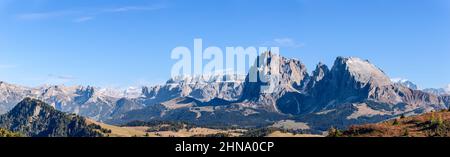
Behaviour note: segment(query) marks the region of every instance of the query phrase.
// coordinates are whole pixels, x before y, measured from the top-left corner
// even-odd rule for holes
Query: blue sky
[[[288,57],[298,58],[305,63],[310,72],[320,60],[331,66],[336,56],[354,56],[368,59],[382,69],[391,77],[407,78],[423,87],[442,87],[450,83],[450,2],[446,0],[261,0],[129,0],[125,1],[97,0],[0,0],[0,80],[30,86],[45,84],[89,85],[119,87],[161,83],[170,77],[171,66],[177,61],[170,59],[171,50],[178,46],[192,47],[194,38],[202,38],[205,46],[259,46],[269,43],[281,47],[281,54]]]

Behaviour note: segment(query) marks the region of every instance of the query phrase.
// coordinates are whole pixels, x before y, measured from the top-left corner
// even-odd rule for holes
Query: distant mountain
[[[391,79],[391,81],[400,85],[402,85],[411,89],[415,90],[419,90],[418,86],[412,82],[406,79],[400,79],[396,78],[398,79]]]
[[[10,84],[0,81],[0,114],[6,113],[6,112],[10,110],[18,103],[26,97],[34,94],[33,91],[32,91],[25,87]]]
[[[440,96],[450,95],[450,83],[447,87],[443,88],[433,88],[419,89],[422,90],[424,92]],[[391,79],[391,81],[399,85],[401,85],[414,90],[419,90],[418,86],[414,83],[406,79],[401,79],[397,78],[395,79]]]
[[[238,99],[241,94],[242,90],[242,83],[246,76],[236,75],[206,75],[202,76],[184,77],[173,78],[167,81],[165,85],[156,86],[152,87],[143,87],[143,94],[146,104],[154,104],[159,103],[170,100],[174,98],[185,97],[191,97],[201,101],[209,101],[215,98],[218,98],[226,100],[234,100]]]
[[[74,87],[54,86],[35,88],[27,88],[4,83],[0,83],[0,108],[7,112],[14,103],[25,97],[32,97],[43,101],[61,111],[77,114],[111,124],[122,124],[132,121],[183,121],[201,125],[222,127],[227,126],[252,127],[272,125],[284,120],[291,120],[308,126],[310,130],[319,132],[328,130],[331,126],[345,128],[351,125],[380,122],[403,114],[414,115],[448,108],[450,104],[449,96],[441,95],[420,91],[414,83],[402,80],[398,81],[393,81],[379,68],[367,60],[354,57],[337,57],[333,66],[329,67],[325,64],[319,63],[310,75],[304,64],[299,60],[286,58],[275,53],[267,52],[259,56],[246,76],[212,75],[172,78],[163,85],[150,87],[134,88],[122,92],[108,89],[78,86]],[[256,77],[249,77],[255,74],[261,74]]]
[[[450,95],[450,83],[447,87],[443,88],[436,88],[438,89],[433,88],[429,88],[422,90],[428,93],[434,94],[437,95]]]
[[[0,128],[2,128],[28,136],[35,137],[96,137],[103,135],[88,126],[84,118],[71,114],[70,115],[56,110],[51,106],[44,103],[44,102],[34,99],[26,98],[10,111],[6,114],[0,116]]]
[[[440,95],[446,95],[448,94],[446,90],[443,88],[436,88],[438,89],[434,88],[426,88],[428,89],[423,89],[423,91],[431,94]]]
[[[108,117],[114,108],[115,104],[114,103],[121,98],[114,95],[107,95],[104,89],[96,88],[88,86],[87,87],[79,86],[67,87],[62,85],[56,86],[45,86],[34,88],[24,87],[6,83],[4,82],[0,82],[0,114],[8,112],[19,102],[28,97],[40,100],[45,102],[56,109],[65,112],[74,113],[98,120]]]
[[[201,101],[210,101],[213,99],[235,100],[240,97],[242,90],[242,83],[246,76],[234,75],[212,75],[210,76],[203,76],[176,78],[170,79],[165,85],[137,88],[131,87],[123,91],[115,89],[99,88],[88,86],[75,86],[69,87],[61,85],[55,86],[45,86],[34,88],[24,87],[6,83],[0,81],[0,114],[5,113],[13,108],[19,102],[24,98],[29,97],[41,100],[61,111],[71,113],[75,113],[99,121],[105,121],[113,118],[120,117],[123,112],[143,108],[148,105],[152,105],[168,101],[175,98],[186,97],[191,97]]]
[[[244,126],[265,125],[286,119],[291,119],[306,124],[313,130],[324,131],[333,126],[344,128],[354,124],[361,124],[379,122],[403,114],[418,114],[447,108],[450,104],[447,97],[439,96],[409,88],[414,87],[392,82],[388,76],[380,69],[368,61],[353,57],[338,57],[331,69],[320,63],[310,76],[306,68],[299,60],[289,59],[269,52],[261,55],[257,59],[261,64],[256,64],[250,69],[250,73],[258,73],[263,74],[255,81],[250,81],[248,75],[243,85],[242,95],[236,100],[211,99],[216,102],[201,101],[192,97],[176,97],[171,100],[153,105],[148,105],[143,109],[131,111],[123,114],[122,118],[110,120],[109,123],[119,123],[134,120],[179,120],[208,125],[222,124]],[[241,123],[238,119],[245,119],[247,123]]]

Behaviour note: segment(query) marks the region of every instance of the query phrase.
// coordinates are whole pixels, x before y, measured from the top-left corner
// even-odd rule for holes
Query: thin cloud
[[[76,77],[75,77],[68,75],[56,75],[50,74],[47,76],[51,79],[54,79],[68,81],[76,80]]]
[[[14,68],[17,66],[15,65],[1,64],[0,65],[0,69],[9,69]]]
[[[87,16],[85,17],[80,17],[76,19],[73,20],[73,22],[78,23],[86,22],[91,20],[95,19],[95,18],[91,16]]]
[[[115,12],[113,13],[121,12],[138,11],[149,11],[163,9],[167,6],[164,5],[155,5],[151,6],[127,6],[115,8],[110,9],[106,9],[105,12]]]
[[[70,15],[72,15],[78,13],[78,11],[57,11],[53,12],[41,12],[29,13],[21,14],[17,16],[17,19],[22,20],[42,20],[54,18],[63,17]]]
[[[300,48],[305,46],[305,44],[304,43],[300,43],[291,38],[276,38],[271,41],[266,42],[262,45],[267,46],[274,46],[281,47],[296,48]]]
[[[166,6],[164,5],[152,5],[148,6],[125,6],[113,8],[105,8],[95,9],[93,8],[85,10],[66,10],[46,12],[37,12],[20,14],[16,16],[17,19],[22,20],[42,20],[58,18],[67,18],[71,17],[73,18],[78,16],[78,18],[73,19],[72,22],[76,22],[77,23],[89,21],[95,19],[97,15],[98,16],[107,14],[116,13],[135,11],[152,11],[166,8]]]
[[[46,85],[63,85],[67,83],[72,83],[77,80],[77,78],[69,75],[61,75],[47,74],[49,75],[45,75],[30,77],[26,77],[22,79],[26,81],[36,82],[37,84]]]

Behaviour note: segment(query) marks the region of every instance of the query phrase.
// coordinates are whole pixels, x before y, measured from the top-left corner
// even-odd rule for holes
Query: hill
[[[34,137],[98,137],[103,135],[94,129],[93,125],[87,125],[85,118],[78,116],[74,114],[67,114],[63,112],[58,111],[51,106],[41,101],[35,99],[27,98],[22,101],[16,105],[13,109],[6,114],[0,116],[0,127],[10,131],[19,133],[25,136]]]
[[[395,119],[375,124],[371,124],[351,126],[348,130],[340,131],[335,129],[331,129],[329,136],[348,137],[450,137],[450,112],[447,110],[443,110],[439,112],[432,112],[417,116],[406,117],[402,117]]]

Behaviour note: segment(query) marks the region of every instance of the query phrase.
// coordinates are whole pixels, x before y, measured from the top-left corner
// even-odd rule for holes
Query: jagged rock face
[[[143,87],[140,92],[135,88],[130,88],[123,92],[118,90],[101,88],[77,86],[70,87],[62,86],[46,86],[35,88],[28,88],[4,83],[0,82],[0,114],[5,113],[13,108],[19,102],[27,97],[32,97],[44,101],[58,110],[70,113],[74,113],[91,118],[98,121],[104,121],[116,117],[120,117],[123,113],[131,110],[143,108],[147,105],[152,105],[164,102],[173,99],[183,97],[191,97],[206,102],[216,99],[220,99],[232,101],[236,100],[240,97],[242,90],[242,83],[245,77],[236,75],[225,80],[225,75],[215,75],[207,77],[205,76],[195,78],[191,77],[187,77],[182,79],[172,79],[168,81],[166,85],[150,87]]]
[[[78,96],[76,93],[79,87],[75,87],[55,86],[52,86],[48,87],[41,87],[39,90],[42,92],[37,95],[34,97],[41,100],[50,103],[48,104],[59,110],[63,110],[64,106],[66,106],[74,100],[74,98]]]
[[[120,98],[113,97],[108,95],[104,95],[103,93],[99,92],[101,89],[88,86],[89,87],[76,86],[72,87],[58,86],[53,86],[40,89],[42,93],[34,97],[47,103],[54,107],[58,110],[70,113],[74,113],[91,118],[95,120],[102,121],[108,118],[114,109],[116,104],[115,105],[116,101]]]
[[[435,95],[448,96],[450,95],[450,84],[448,85],[447,86],[447,87],[443,88],[439,88],[437,89],[433,88],[429,88],[422,90],[425,92],[430,93]]]
[[[325,73],[321,80],[317,82],[315,87],[309,89],[308,94],[309,100],[306,105],[315,105],[315,107],[308,107],[315,110],[323,108],[332,107],[342,103],[353,102],[358,102],[367,99],[372,95],[379,94],[376,90],[377,88],[391,85],[390,79],[378,68],[366,61],[356,58],[348,58],[338,57],[329,73]],[[389,92],[382,94],[391,94]]]
[[[243,88],[242,84],[244,76],[237,75],[233,76],[227,77],[227,75],[215,75],[211,76],[186,77],[182,78],[174,78],[170,80],[164,85],[160,86],[148,87],[143,87],[143,94],[145,97],[145,101],[147,105],[155,104],[170,100],[175,98],[184,97],[191,97],[201,101],[207,102],[215,98],[218,98],[231,101],[236,100],[240,97]]]
[[[414,90],[403,86],[398,87],[397,85],[396,89],[399,96],[402,100],[402,102],[405,102],[411,104],[422,104],[426,103],[437,104],[441,104],[441,103],[438,96],[427,93],[418,90]]]
[[[124,113],[131,111],[140,109],[144,108],[144,107],[141,102],[135,102],[140,100],[133,99],[121,98],[116,103],[116,107],[115,105],[114,109],[110,115],[108,115],[108,119],[119,119],[123,117],[124,115]]]
[[[319,82],[323,80],[325,76],[328,76],[330,72],[329,67],[322,63],[319,63],[316,67],[316,68],[313,72],[309,82],[308,81],[307,90],[309,90],[315,88],[315,87]]]
[[[272,78],[266,83],[260,81],[253,83],[247,78],[244,89],[243,95],[243,99],[251,102],[256,105],[259,103],[264,104],[262,108],[269,109],[272,105],[275,109],[272,111],[296,115],[317,112],[329,108],[335,108],[339,105],[345,103],[355,103],[364,101],[369,99],[373,99],[384,103],[397,104],[406,101],[398,94],[399,90],[390,80],[388,76],[381,70],[366,60],[350,57],[351,58],[338,57],[330,71],[325,64],[319,64],[313,72],[311,77],[309,76],[304,65],[295,60],[289,60],[266,52],[259,61],[263,63],[262,66],[252,69],[265,74],[261,77]],[[269,94],[261,92],[261,86],[265,86],[274,87],[272,93]],[[271,63],[275,60],[281,64],[277,64]]]
[[[82,87],[76,90],[75,94],[78,96],[75,96],[75,102],[79,104],[82,104],[87,102],[91,98],[94,96],[95,91],[96,90],[92,87],[89,86],[85,88],[83,87]]]
[[[56,109],[64,112],[75,113],[84,116],[99,120],[107,119],[111,113],[115,106],[115,102],[120,98],[109,96],[97,91],[100,90],[93,87],[89,87],[75,86],[71,87],[59,86],[46,86],[35,88],[30,88],[24,87],[3,83],[0,86],[0,113],[3,114],[10,110],[18,103],[25,98],[29,97],[44,101],[45,102]]]
[[[374,86],[383,86],[392,84],[392,83],[387,75],[380,69],[366,60],[363,60],[359,58],[349,57],[351,58],[338,57],[332,70],[333,71],[338,73],[342,72],[346,72],[350,73],[350,77],[351,77],[358,82],[363,86],[369,84],[373,85]]]
[[[411,89],[403,85],[392,83],[389,78],[384,73],[384,72],[369,62],[358,58],[348,58],[338,57],[334,65],[330,71],[327,71],[327,68],[319,64],[311,77],[307,90],[303,93],[293,92],[287,94],[283,97],[277,100],[277,107],[283,113],[298,115],[315,113],[338,108],[343,105],[354,104],[354,108],[353,112],[358,112],[360,104],[364,104],[369,100],[371,105],[364,111],[372,110],[376,113],[381,114],[382,112],[383,117],[387,117],[403,113],[436,110],[442,109],[446,107],[445,103],[440,97],[417,90]]]
[[[450,96],[442,96],[439,98],[443,101],[447,108],[450,108]]]
[[[432,94],[437,95],[448,95],[448,93],[442,88],[437,89],[431,88],[426,88],[428,89],[423,89],[422,91]]]
[[[263,108],[269,110],[276,111],[276,100],[283,96],[286,92],[300,92],[304,90],[306,86],[309,77],[307,71],[306,66],[297,60],[285,58],[277,54],[267,52],[258,57],[253,67],[251,68],[244,84],[244,90],[240,101],[252,101],[251,106],[255,108]]]
[[[8,84],[4,82],[0,82],[0,114],[1,114],[5,113],[11,109],[19,102],[24,98],[30,95],[32,95],[32,91],[31,91],[24,87]]]

